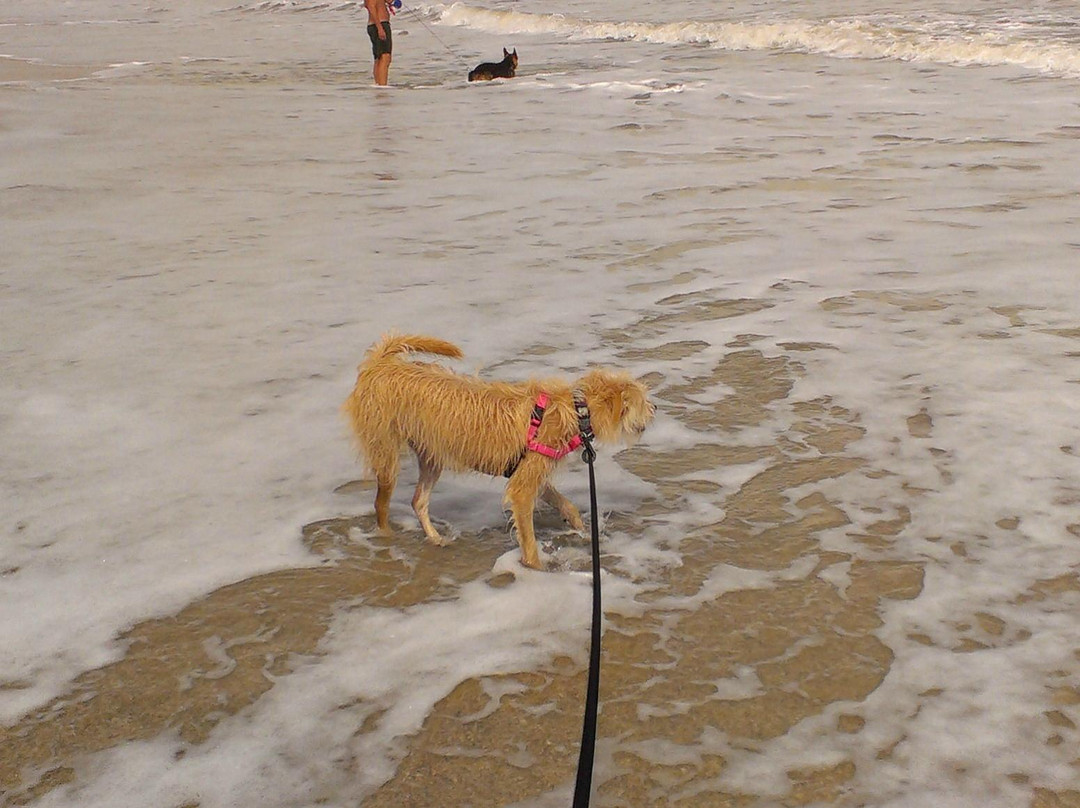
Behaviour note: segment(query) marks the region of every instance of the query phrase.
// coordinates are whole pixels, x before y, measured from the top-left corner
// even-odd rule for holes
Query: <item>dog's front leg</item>
[[[544,486],[541,496],[544,501],[557,509],[564,521],[573,529],[579,531],[584,531],[584,525],[578,508],[549,483]]]
[[[536,544],[533,522],[533,515],[538,494],[543,490],[554,465],[550,460],[538,454],[530,453],[521,462],[508,483],[504,499],[510,507],[519,545],[521,550],[521,560],[524,565],[536,569],[543,569]]]

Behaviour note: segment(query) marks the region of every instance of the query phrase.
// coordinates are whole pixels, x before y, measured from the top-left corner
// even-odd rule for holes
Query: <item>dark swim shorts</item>
[[[392,41],[390,24],[387,20],[381,23],[384,27],[386,38],[382,39],[379,38],[375,24],[368,24],[367,31],[372,42],[373,56],[376,60],[383,54],[390,55],[392,52]]]

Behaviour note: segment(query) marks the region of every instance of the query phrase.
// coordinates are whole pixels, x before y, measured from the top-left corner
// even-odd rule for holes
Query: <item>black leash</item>
[[[431,36],[435,39],[453,56],[464,64],[465,62],[464,58],[456,52],[440,38],[424,20],[418,11],[408,6],[402,4],[403,10],[407,12],[426,29]]]
[[[573,808],[587,808],[590,801],[597,723],[601,645],[601,625],[602,621],[598,511],[594,470],[595,451],[592,446],[593,435],[587,408],[575,398],[584,449],[582,457],[588,465],[590,489],[592,561],[592,617],[590,658],[585,709],[576,783],[572,804]]]

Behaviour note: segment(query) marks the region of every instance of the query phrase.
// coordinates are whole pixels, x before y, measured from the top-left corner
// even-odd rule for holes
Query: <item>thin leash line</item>
[[[449,53],[464,64],[465,62],[464,58],[447,45],[427,24],[416,10],[411,7],[406,5],[402,1],[402,9],[411,14],[413,18],[417,20]]]
[[[583,458],[588,463],[590,488],[592,558],[592,618],[589,667],[582,737],[572,808],[588,808],[590,801],[596,737],[599,694],[599,681],[601,654],[601,633],[602,615],[598,511],[594,468],[595,452],[588,437],[585,436]]]
[[[574,405],[578,420],[580,444],[583,448],[582,459],[588,464],[590,491],[592,567],[592,616],[589,665],[582,735],[572,808],[588,808],[590,803],[597,728],[601,650],[602,609],[598,510],[594,464],[596,454],[592,444],[594,437],[587,401],[581,391],[575,390],[573,396]],[[548,453],[549,447],[538,444],[533,440],[541,423],[548,400],[546,392],[537,397],[528,432],[529,442],[526,451],[538,451],[549,457],[557,456]],[[510,478],[517,467],[516,461],[504,474]]]

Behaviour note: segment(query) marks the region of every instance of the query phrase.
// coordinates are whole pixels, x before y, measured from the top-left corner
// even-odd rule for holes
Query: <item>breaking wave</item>
[[[882,59],[964,66],[1014,66],[1047,73],[1080,76],[1080,31],[1069,21],[1070,36],[1051,35],[1035,26],[1001,22],[988,29],[948,21],[887,19],[873,21],[856,19],[817,22],[801,20],[762,22],[700,22],[691,20],[660,23],[594,21],[557,14],[537,14],[476,8],[459,2],[448,6],[432,5],[424,10],[443,23],[495,33],[516,34],[561,34],[572,40],[618,40],[668,44],[702,44],[728,50],[777,50],[822,54],[842,58]]]

